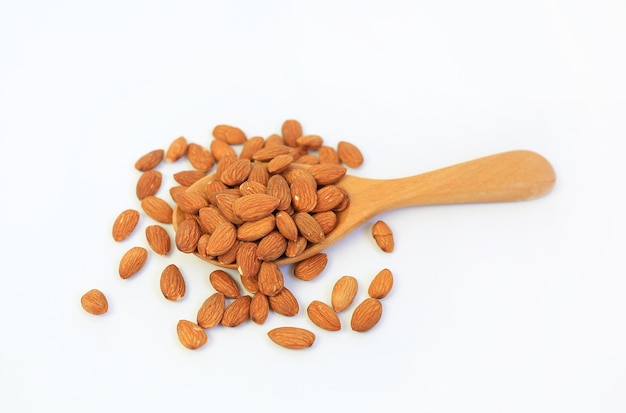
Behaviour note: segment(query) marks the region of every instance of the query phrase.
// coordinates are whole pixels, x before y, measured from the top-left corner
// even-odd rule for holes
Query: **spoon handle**
[[[515,150],[480,158],[411,177],[387,180],[370,180],[370,190],[362,193],[375,194],[369,202],[374,202],[381,206],[381,211],[410,206],[441,204],[476,203],[528,200],[540,197],[550,192],[555,183],[555,173],[549,162],[543,157],[535,152],[524,150]]]

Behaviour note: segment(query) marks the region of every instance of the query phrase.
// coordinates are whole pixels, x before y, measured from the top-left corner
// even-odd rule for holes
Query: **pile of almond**
[[[224,268],[210,272],[209,280],[215,290],[199,308],[194,321],[182,320],[177,325],[178,340],[188,349],[197,349],[207,342],[207,330],[218,325],[234,327],[248,320],[263,325],[270,312],[289,317],[297,315],[300,307],[296,296],[286,287],[283,270],[274,262],[282,257],[298,257],[309,245],[321,242],[335,228],[337,217],[350,203],[349,195],[337,185],[349,168],[355,168],[363,164],[363,157],[356,145],[343,141],[335,147],[327,146],[320,135],[303,135],[301,124],[294,119],[283,122],[280,135],[247,137],[240,128],[220,124],[212,130],[213,138],[208,146],[190,142],[182,136],[172,141],[167,149],[152,150],[138,159],[134,167],[141,172],[136,185],[136,194],[144,214],[154,221],[144,228],[147,246],[133,246],[124,253],[119,264],[119,276],[125,280],[140,272],[147,260],[149,251],[163,256],[169,254],[174,244],[181,253],[192,253],[221,265],[237,268],[236,278]],[[358,280],[351,276],[343,276],[333,285],[330,304],[316,300],[307,305],[307,315],[313,324],[324,330],[337,331],[342,329],[338,314],[351,306],[358,290]],[[366,299],[354,308],[351,318],[351,330],[362,332],[369,330],[380,320],[382,313],[381,301],[393,287],[392,272],[384,268],[370,282]],[[287,326],[268,331],[268,337],[276,343],[287,348],[309,348],[315,340],[314,333],[305,329]],[[184,297],[186,290],[183,274],[175,264],[168,264],[160,276],[160,290],[166,299],[176,302]],[[158,195],[163,175],[156,169],[163,161],[176,162],[184,156],[194,169],[179,171],[172,176],[178,185],[168,189],[172,203]],[[318,253],[293,265],[291,273],[300,280],[312,280],[321,274],[328,261],[327,253]],[[126,240],[138,225],[142,215],[139,210],[130,208],[121,212],[113,223],[112,236],[117,243]],[[85,310],[93,314],[104,314],[108,308],[106,297],[99,290],[90,290],[80,300]],[[372,226],[372,236],[381,250],[391,252],[394,248],[392,231],[382,220]],[[163,225],[172,224],[176,208],[178,216],[174,243]]]

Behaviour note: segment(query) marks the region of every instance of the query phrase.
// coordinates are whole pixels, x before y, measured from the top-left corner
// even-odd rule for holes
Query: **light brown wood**
[[[556,177],[553,168],[545,158],[535,152],[524,150],[517,150],[493,155],[458,164],[418,175],[395,179],[370,179],[345,175],[337,185],[348,191],[350,199],[349,207],[337,214],[337,226],[322,243],[311,245],[298,257],[281,259],[276,262],[280,266],[298,262],[323,250],[380,213],[400,208],[423,205],[477,203],[531,200],[549,193],[555,184]],[[196,190],[205,186],[214,177],[210,175],[193,185],[189,190]],[[173,221],[175,229],[184,215],[175,207]],[[216,261],[210,260],[215,265],[227,268],[236,268],[236,265],[223,265]]]

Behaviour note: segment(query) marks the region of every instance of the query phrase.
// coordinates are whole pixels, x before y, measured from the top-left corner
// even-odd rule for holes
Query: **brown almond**
[[[292,217],[287,212],[283,211],[278,211],[275,216],[275,226],[285,239],[295,241],[298,237],[298,229]]]
[[[277,145],[267,146],[258,150],[252,155],[252,159],[257,161],[264,162],[268,162],[280,155],[288,154],[291,150],[290,146],[282,145]]]
[[[235,241],[235,242],[230,249],[226,252],[217,256],[217,261],[222,264],[225,265],[229,265],[235,263],[238,250],[241,244],[241,241]]]
[[[310,331],[302,328],[292,327],[279,327],[271,330],[268,333],[269,338],[275,343],[283,347],[290,349],[302,349],[311,347],[315,340],[315,335]]]
[[[266,320],[268,316],[269,312],[269,303],[268,299],[264,294],[257,292],[252,298],[250,304],[250,318],[254,323],[259,324],[263,324]]]
[[[297,145],[307,149],[316,150],[320,148],[323,144],[323,140],[321,136],[317,135],[304,135],[296,139]]]
[[[296,211],[305,212],[309,212],[313,210],[317,203],[317,185],[307,179],[301,177],[294,180],[290,185],[291,199],[291,204]]]
[[[235,327],[241,324],[250,318],[250,309],[251,297],[248,295],[244,295],[237,298],[231,303],[226,308],[222,317],[221,324],[227,327]]]
[[[186,155],[188,146],[186,138],[184,136],[180,136],[172,141],[169,146],[165,154],[165,160],[168,162],[174,162]]]
[[[224,254],[230,250],[235,243],[237,234],[235,226],[231,222],[226,222],[218,225],[212,235],[206,247],[207,254],[214,256],[218,256]]]
[[[154,170],[149,170],[142,173],[137,182],[136,187],[136,195],[138,198],[140,200],[148,196],[155,195],[158,191],[161,185],[162,179],[162,175],[160,171]]]
[[[204,301],[197,314],[197,324],[203,329],[211,328],[217,325],[221,322],[226,306],[225,295],[219,292],[216,292],[210,296]]]
[[[202,234],[200,226],[196,220],[192,218],[187,218],[179,223],[175,236],[175,244],[178,250],[185,253],[191,253],[196,251],[198,242]]]
[[[302,136],[303,132],[300,122],[294,119],[288,119],[283,122],[281,129],[282,136],[286,145],[293,147],[297,147],[297,139]]]
[[[308,171],[315,179],[318,185],[324,185],[333,184],[339,181],[347,172],[346,168],[340,165],[330,164],[319,164],[317,165],[313,165],[309,167]]]
[[[354,277],[346,275],[341,277],[333,286],[331,298],[331,302],[333,309],[337,312],[343,311],[351,305],[355,298],[358,290],[358,281]]]
[[[234,164],[238,161],[237,157],[233,155],[227,155],[218,162],[215,173],[215,178],[223,182],[228,187],[227,183],[220,178],[224,173],[227,170]],[[243,159],[244,162],[249,162],[251,161]]]
[[[337,148],[337,152],[340,159],[343,163],[352,168],[356,168],[362,164],[364,160],[363,156],[360,150],[354,144],[344,141],[340,141]]]
[[[311,211],[316,212],[321,212],[334,210],[336,208],[343,202],[345,195],[344,191],[343,191],[336,186],[331,184],[332,185],[327,185],[317,190],[316,194],[317,202],[315,208]]]
[[[216,203],[215,199],[215,195],[229,189],[224,183],[215,179],[208,182],[205,189],[206,196],[210,203]]]
[[[240,296],[241,292],[239,286],[232,276],[223,270],[215,270],[210,273],[209,278],[210,283],[216,291],[221,293],[227,298],[236,298]]]
[[[207,340],[207,336],[205,330],[203,329],[195,323],[187,320],[180,320],[177,325],[177,333],[179,340],[183,346],[189,349],[194,350],[199,348],[206,344]]]
[[[306,249],[308,242],[304,237],[300,236],[294,241],[292,240],[288,240],[287,245],[285,252],[285,256],[291,258],[295,257],[301,254]]]
[[[172,219],[173,209],[166,201],[161,198],[154,196],[149,196],[141,200],[141,206],[144,212],[150,217],[156,221],[162,223],[172,223]]]
[[[263,137],[259,136],[249,138],[243,145],[239,157],[241,159],[252,159],[253,154],[260,149],[265,145],[265,141]]]
[[[136,227],[139,220],[140,216],[139,212],[133,209],[128,209],[121,212],[116,218],[113,225],[112,230],[112,235],[115,241],[119,242],[124,240],[129,237]]]
[[[264,261],[260,265],[257,282],[259,291],[267,296],[276,296],[284,287],[284,277],[279,267],[275,263]]]
[[[229,221],[223,214],[216,206],[209,206],[199,209],[198,214],[200,224],[203,230],[208,233],[213,233],[217,227],[221,224]]]
[[[252,166],[251,161],[247,159],[237,159],[219,175],[220,180],[229,186],[235,186],[239,185],[248,179]]]
[[[288,183],[284,177],[280,175],[272,175],[267,182],[267,194],[274,196],[279,199],[279,203],[277,207],[278,210],[284,210],[288,209],[291,205],[291,193],[290,188]]]
[[[308,165],[315,165],[320,163],[319,157],[317,155],[313,154],[307,154],[297,158],[297,163]]]
[[[268,215],[258,220],[245,222],[237,228],[237,239],[244,241],[255,241],[264,237],[274,230],[275,226],[275,219],[274,215]]]
[[[393,286],[393,275],[390,270],[385,268],[378,273],[372,280],[368,289],[368,295],[373,298],[381,299],[386,297],[391,290]]]
[[[256,294],[259,290],[258,289],[258,277],[259,276],[255,275],[254,276],[246,277],[241,277],[241,282],[245,290],[252,294]]]
[[[302,178],[306,179],[310,181],[311,185],[317,186],[317,182],[312,174],[307,170],[299,166],[293,164],[280,174],[287,182],[290,186],[296,179]],[[315,166],[320,166],[318,165],[314,165],[309,167],[309,169]]]
[[[280,201],[279,199],[271,195],[263,194],[253,194],[249,195],[243,196],[235,200],[232,205],[232,209],[236,216],[245,221],[255,221],[272,213],[277,207]]]
[[[330,331],[339,331],[341,328],[341,322],[336,312],[328,305],[320,301],[314,300],[309,305],[307,308],[307,314],[309,318],[314,324],[323,329]]]
[[[225,192],[215,194],[215,203],[219,210],[228,221],[234,224],[239,225],[245,222],[239,217],[235,213],[233,207],[235,201],[240,198],[240,196],[225,191]]]
[[[180,194],[186,192],[189,186],[185,186],[179,185],[178,186],[174,186],[169,189],[170,196],[174,202],[177,202],[177,198]]]
[[[337,218],[336,214],[332,211],[326,211],[324,212],[320,212],[312,214],[313,218],[317,221],[321,228],[324,234],[326,235],[333,231],[337,224]]]
[[[163,227],[159,225],[150,225],[145,228],[145,233],[147,241],[151,249],[156,253],[160,255],[164,255],[168,254],[171,248],[171,240],[169,235]]]
[[[251,242],[243,242],[237,252],[236,260],[239,273],[242,278],[253,277],[257,275],[261,265],[261,260],[258,259],[256,253],[257,243]]]
[[[320,163],[339,164],[340,160],[336,150],[329,146],[321,146],[318,151],[318,154]]]
[[[376,243],[381,250],[385,252],[392,252],[394,248],[394,241],[393,234],[389,226],[382,220],[378,220],[372,227],[372,235]]]
[[[299,279],[305,281],[309,281],[319,276],[326,266],[328,262],[328,257],[326,253],[318,253],[306,259],[301,261],[294,266],[294,276]]]
[[[212,132],[213,137],[218,140],[225,142],[230,145],[236,145],[244,143],[247,139],[245,133],[239,128],[232,126],[223,124],[215,126]]]
[[[223,141],[217,139],[213,139],[210,144],[210,150],[216,161],[220,161],[228,156],[232,156],[236,157],[237,155],[235,150],[227,143]]]
[[[208,254],[206,250],[206,245],[207,247],[209,240],[210,242],[211,235],[207,233],[203,233],[198,240],[198,243],[196,249],[197,254],[202,257],[208,259],[214,259],[215,257]]]
[[[309,154],[307,149],[302,147],[294,147],[296,148],[291,148],[290,152],[288,154],[292,156],[294,160],[293,162],[302,163],[300,160],[304,157],[305,157]]]
[[[309,213],[305,212],[297,212],[293,217],[295,223],[301,235],[308,241],[312,243],[318,243],[324,240],[325,238],[324,232],[319,224]]]
[[[354,331],[361,332],[368,331],[376,325],[382,316],[382,304],[378,299],[369,297],[367,298],[356,307],[351,318],[351,327]]]
[[[129,249],[122,257],[119,264],[119,274],[122,279],[127,279],[139,272],[146,262],[147,261],[148,253],[146,249],[142,247],[136,246]]]
[[[206,176],[206,172],[201,171],[197,170],[184,170],[186,171],[181,171],[174,173],[173,177],[176,182],[183,186],[190,186],[199,180]]]
[[[174,301],[179,301],[185,295],[186,289],[185,281],[181,271],[175,264],[169,264],[163,271],[160,278],[160,288],[162,293],[167,300]]]
[[[187,157],[192,166],[196,169],[200,171],[206,172],[210,170],[215,163],[215,159],[209,149],[199,144],[195,143],[189,143],[187,151]]]
[[[188,192],[181,193],[177,198],[177,203],[180,210],[186,213],[193,214],[198,214],[200,209],[208,206],[208,202],[204,194],[197,192]]]
[[[165,151],[162,149],[158,149],[149,152],[142,156],[136,161],[135,166],[136,169],[143,172],[154,168],[160,164],[163,159]]]
[[[100,290],[96,289],[91,289],[81,296],[81,305],[85,311],[91,314],[96,315],[102,315],[108,311],[108,302],[106,296]]]
[[[285,144],[283,137],[277,134],[272,134],[266,138],[265,141],[265,147],[277,146],[284,146]]]
[[[284,154],[282,155],[278,155],[268,162],[268,173],[273,174],[279,173],[285,170],[294,160],[293,156],[289,154]]]
[[[279,231],[272,231],[260,240],[258,244],[257,252],[257,256],[260,260],[267,261],[273,261],[277,259],[282,256],[285,251],[287,245],[287,241]]]
[[[254,194],[265,193],[267,192],[267,186],[255,181],[246,180],[239,185],[239,190],[242,196]]]
[[[287,287],[283,287],[278,294],[272,296],[268,296],[269,304],[270,309],[275,312],[282,315],[287,316],[293,316],[297,315],[299,311],[299,307],[298,302],[294,295]]]

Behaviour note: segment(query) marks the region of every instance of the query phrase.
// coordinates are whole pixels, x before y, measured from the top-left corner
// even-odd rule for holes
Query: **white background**
[[[0,7],[0,163],[3,227],[0,315],[0,412],[256,411],[467,412],[626,412],[626,281],[624,277],[624,174],[622,146],[626,130],[626,3],[620,0],[440,1],[278,1],[84,2],[4,1]],[[207,275],[214,268],[176,251],[165,257],[150,256],[147,266],[132,279],[122,281],[116,273],[120,256],[133,245],[146,245],[142,225],[129,240],[115,244],[109,231],[120,210],[136,207],[134,160],[149,150],[166,147],[177,136],[208,145],[213,125],[236,124],[250,136],[276,133],[285,118],[300,119],[306,132],[321,135],[329,145],[347,139],[361,147],[367,162],[352,174],[374,178],[403,177],[510,149],[531,149],[549,158],[557,173],[557,185],[547,197],[531,202],[410,208],[381,215],[395,232],[397,249],[390,255],[378,250],[369,235],[370,222],[329,250],[330,265],[318,279],[307,284],[288,276],[286,282],[300,299],[301,313],[293,319],[271,314],[266,324],[209,330],[209,344],[193,353],[178,343],[174,327],[180,318],[194,319],[199,304],[212,292]],[[395,273],[395,288],[384,301],[384,317],[374,329],[362,335],[349,330],[349,312],[342,314],[343,331],[326,333],[309,323],[304,310],[310,299],[328,300],[333,281],[348,273],[361,281],[358,299],[364,298],[369,280],[385,266]],[[318,334],[313,348],[290,352],[271,343],[265,332],[278,325],[302,325]],[[158,277],[168,263],[177,263],[187,279],[188,295],[179,303],[168,302],[159,294]],[[99,288],[109,296],[110,312],[98,318],[82,311],[79,297],[90,288]],[[189,167],[183,162],[164,166],[164,190],[173,184],[171,173]]]

